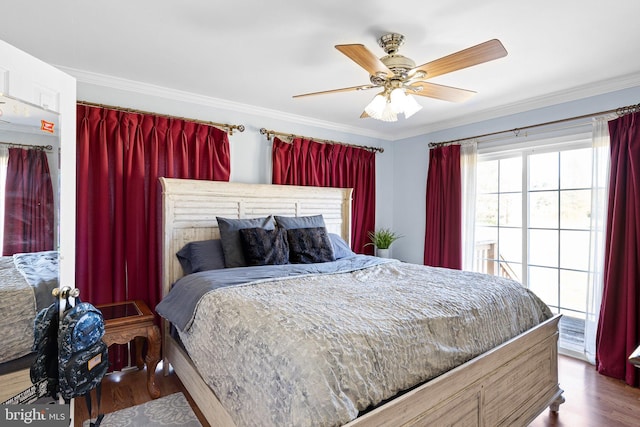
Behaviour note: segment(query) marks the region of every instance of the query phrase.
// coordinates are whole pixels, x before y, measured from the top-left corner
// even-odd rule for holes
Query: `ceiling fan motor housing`
[[[404,44],[404,37],[402,34],[394,33],[390,33],[382,36],[378,39],[378,43],[389,56],[396,53],[401,45]]]
[[[380,58],[381,62],[395,75],[394,78],[407,79],[409,71],[415,67],[415,62],[411,59],[397,53],[398,49],[404,42],[404,37],[402,34],[394,33],[388,33],[379,38],[378,43],[388,55]],[[381,77],[379,76],[372,76],[372,82],[375,77]]]
[[[402,55],[396,54],[388,55],[380,59],[385,64],[389,70],[393,72],[397,77],[406,78],[410,70],[415,67],[415,62],[409,58]]]

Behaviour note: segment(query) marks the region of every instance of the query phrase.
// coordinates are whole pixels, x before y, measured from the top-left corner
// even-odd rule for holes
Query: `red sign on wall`
[[[52,133],[54,133],[54,128],[55,124],[52,122],[47,121],[45,120],[41,120],[41,130],[45,132]]]

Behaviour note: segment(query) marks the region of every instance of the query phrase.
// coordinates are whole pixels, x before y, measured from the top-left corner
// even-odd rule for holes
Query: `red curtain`
[[[366,149],[340,144],[324,144],[305,139],[297,138],[290,143],[286,143],[278,138],[274,138],[272,153],[273,172],[272,179],[272,184],[281,184],[347,188],[353,188],[352,215],[352,228],[351,245],[354,252],[373,254],[373,247],[364,245],[369,242],[368,232],[374,230],[375,224],[375,153]]]
[[[424,250],[424,265],[457,269],[462,269],[462,210],[460,152],[460,145],[451,145],[429,149],[430,160],[428,170],[426,200],[426,226]]]
[[[160,232],[161,208],[159,177],[170,177],[228,181],[230,172],[229,144],[226,132],[210,126],[178,119],[79,105],[77,109],[77,191],[76,280],[82,299],[98,304],[138,299],[145,301],[152,310],[161,298]],[[115,369],[121,369],[121,360],[113,362]]]
[[[35,149],[9,148],[5,194],[5,209],[3,255],[8,256],[17,253],[50,250],[54,249],[54,210],[53,191],[49,167],[46,154],[43,150]]]
[[[598,371],[605,375],[624,380],[628,385],[639,386],[638,370],[628,362],[627,358],[640,343],[640,253],[639,249],[640,235],[640,112],[618,118],[609,122],[611,157],[607,229],[604,271],[604,287],[597,336],[596,358]]]

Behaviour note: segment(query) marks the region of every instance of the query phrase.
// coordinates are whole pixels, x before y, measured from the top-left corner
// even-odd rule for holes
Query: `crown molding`
[[[195,104],[218,109],[226,110],[278,120],[282,120],[329,130],[384,140],[378,132],[321,120],[256,106],[193,93],[169,88],[146,83],[63,66],[56,67],[75,77],[78,82],[114,89],[138,93],[183,102]]]
[[[626,89],[640,86],[640,72],[621,76],[617,78],[580,86],[561,91],[508,104],[493,108],[486,109],[476,113],[457,118],[432,123],[426,126],[398,136],[396,140],[419,136],[434,132],[485,121],[511,115],[574,101]]]

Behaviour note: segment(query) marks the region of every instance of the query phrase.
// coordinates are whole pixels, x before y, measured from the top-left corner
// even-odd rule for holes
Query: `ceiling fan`
[[[370,117],[385,121],[397,121],[397,114],[404,113],[406,119],[422,108],[410,94],[456,102],[464,101],[474,94],[473,91],[431,83],[424,80],[507,56],[507,51],[499,40],[493,39],[416,67],[415,61],[398,53],[398,49],[404,42],[404,36],[397,33],[388,33],[379,38],[378,43],[388,55],[381,58],[377,57],[362,44],[347,44],[334,46],[341,52],[366,70],[370,75],[370,84],[318,92],[295,95],[294,98],[334,93],[380,88],[383,90],[366,106],[361,118]]]

